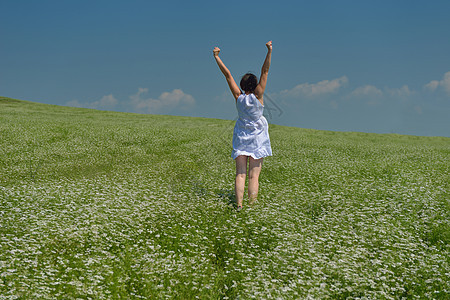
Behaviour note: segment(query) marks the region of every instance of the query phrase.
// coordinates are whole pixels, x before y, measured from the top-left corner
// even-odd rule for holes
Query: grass
[[[164,298],[193,299],[307,298],[318,299],[449,299],[449,211],[450,138],[318,131],[269,125],[274,156],[265,159],[260,181],[260,195],[256,204],[237,214],[233,206],[234,161],[230,158],[233,121],[211,119],[118,113],[47,105],[0,97],[0,299],[57,298],[73,299]]]

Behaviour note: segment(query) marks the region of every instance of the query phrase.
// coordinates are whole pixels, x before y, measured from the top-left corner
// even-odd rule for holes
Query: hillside
[[[0,97],[0,294],[7,298],[182,298],[307,298],[411,298],[416,297],[443,299],[449,298],[449,226],[450,138],[319,131],[273,125],[269,128],[274,156],[265,159],[260,180],[260,195],[257,203],[237,214],[233,206],[234,161],[230,158],[233,121],[197,118],[119,113],[48,105]]]

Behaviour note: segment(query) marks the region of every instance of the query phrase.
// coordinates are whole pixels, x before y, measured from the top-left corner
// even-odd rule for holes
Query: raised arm
[[[268,50],[265,60],[262,67],[261,72],[260,80],[254,92],[257,98],[262,102],[263,98],[263,96],[266,86],[268,75],[269,70],[271,62],[272,45],[272,41],[266,42],[266,46]]]
[[[225,77],[227,81],[229,87],[235,99],[237,99],[241,93],[240,89],[239,88],[233,78],[230,71],[228,69],[222,61],[219,56],[220,49],[216,46],[213,51],[214,57],[218,66]]]

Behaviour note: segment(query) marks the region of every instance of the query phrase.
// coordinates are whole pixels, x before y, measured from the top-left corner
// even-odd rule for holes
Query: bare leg
[[[235,187],[235,191],[237,206],[242,208],[243,196],[245,188],[245,182],[247,170],[247,165],[248,157],[246,156],[240,155],[242,156],[239,156],[235,159],[236,163],[236,170]]]
[[[255,202],[257,198],[259,186],[259,177],[261,170],[262,166],[263,158],[258,159],[254,159],[251,157],[249,157],[249,178],[248,191],[249,203],[251,204]]]

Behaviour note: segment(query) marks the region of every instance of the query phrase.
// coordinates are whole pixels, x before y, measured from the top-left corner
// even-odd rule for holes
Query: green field
[[[141,298],[216,299],[307,299],[448,299],[450,295],[449,243],[450,237],[450,138],[319,131],[273,125],[269,128],[274,156],[265,159],[260,180],[260,193],[257,203],[238,212],[234,208],[234,161],[230,158],[233,121],[198,118],[131,114],[64,107],[0,98],[0,299],[137,299]]]

